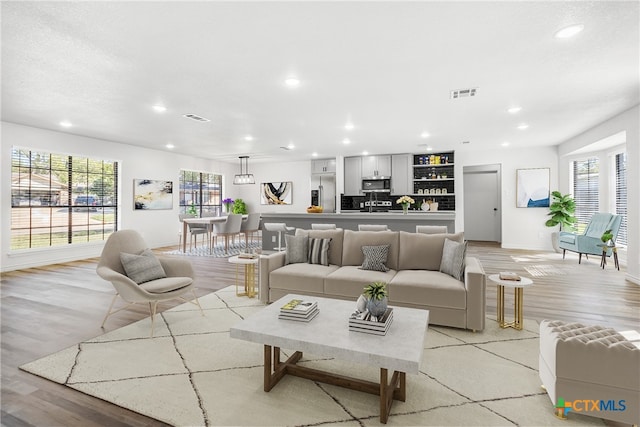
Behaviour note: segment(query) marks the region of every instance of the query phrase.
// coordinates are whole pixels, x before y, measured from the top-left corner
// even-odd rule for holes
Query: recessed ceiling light
[[[354,124],[350,122],[347,122],[344,127],[345,129],[349,131],[354,129]]]
[[[251,135],[247,135],[243,138],[247,141],[251,141],[254,140],[253,136]]]
[[[369,153],[367,151],[363,151],[362,154],[362,155],[367,156]]]
[[[285,85],[290,88],[296,88],[300,85],[300,81],[297,77],[293,76],[289,76],[285,81]]]
[[[351,143],[350,139],[346,138],[342,140],[343,144],[347,145]]]
[[[293,143],[289,143],[287,146],[288,149],[291,150],[295,148],[295,145]]]
[[[581,32],[584,28],[584,24],[577,24],[569,26],[568,26],[556,32],[554,35],[555,38],[561,38],[559,39],[569,38],[574,36]]]
[[[528,124],[524,123],[521,124],[516,127],[521,130],[524,130],[528,128],[529,126]]]
[[[513,114],[518,113],[523,108],[516,106],[512,107],[507,110],[508,113]]]
[[[431,135],[427,132],[425,131],[421,133],[420,136],[422,138],[427,138]]]
[[[428,151],[432,151],[434,149],[430,146],[427,146],[426,150]]]
[[[72,126],[72,123],[68,121],[61,121],[59,124],[60,126],[65,127],[67,128]]]
[[[318,155],[318,153],[317,152],[313,152],[312,155],[313,157],[317,157]]]
[[[152,107],[155,112],[159,113],[163,113],[167,110],[165,106],[161,105],[157,104],[159,105],[155,105]]]
[[[509,142],[506,141],[501,144],[504,148],[505,147],[509,146]]]
[[[169,143],[167,145],[166,143],[166,148],[171,149],[173,149],[175,146],[173,144]]]

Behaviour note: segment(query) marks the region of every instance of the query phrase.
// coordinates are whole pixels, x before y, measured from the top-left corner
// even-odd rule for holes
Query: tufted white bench
[[[624,337],[626,335],[632,339],[633,332],[621,333],[610,328],[558,321],[543,320],[540,325],[539,376],[552,402],[556,408],[556,414],[561,418],[572,412],[635,425],[640,424],[640,349],[637,344]]]

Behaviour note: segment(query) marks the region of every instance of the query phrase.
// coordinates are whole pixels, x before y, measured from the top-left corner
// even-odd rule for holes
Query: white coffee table
[[[425,310],[398,307],[394,307],[394,320],[385,336],[350,331],[348,325],[349,315],[355,310],[356,302],[289,294],[235,325],[230,330],[230,337],[264,344],[264,389],[267,393],[287,374],[356,390],[380,396],[380,421],[386,424],[393,400],[406,401],[406,373],[417,374],[421,363],[428,324],[429,312]],[[372,382],[297,365],[305,351],[314,355],[331,357],[380,367],[380,383]],[[294,298],[318,301],[319,314],[309,323],[279,319],[278,314],[284,304]],[[297,350],[287,361],[280,361],[280,348]],[[394,371],[389,382],[388,370]]]
[[[229,258],[228,261],[236,266],[235,270],[235,278],[236,296],[247,296],[252,299],[257,294],[256,285],[256,273],[255,271],[259,261],[259,257],[253,258],[241,258],[237,255]],[[238,292],[239,278],[239,266],[244,264],[244,292]]]
[[[501,328],[513,328],[517,330],[523,330],[523,289],[533,285],[533,281],[529,278],[520,276],[520,281],[508,280],[501,280],[499,274],[488,275],[490,280],[497,284],[497,320]],[[515,290],[514,303],[514,322],[505,322],[504,307],[504,293],[505,287],[514,288]]]

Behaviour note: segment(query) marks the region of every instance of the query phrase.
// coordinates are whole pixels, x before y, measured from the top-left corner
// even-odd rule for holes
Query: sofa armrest
[[[466,257],[465,262],[465,272],[464,279],[466,291],[467,314],[466,327],[468,329],[479,331],[483,330],[485,326],[486,306],[486,277],[479,259],[474,257]]]
[[[285,252],[277,252],[269,255],[261,255],[259,261],[260,278],[259,282],[260,292],[259,291],[261,303],[269,303],[269,291],[270,287],[269,282],[269,276],[271,272],[285,265]]]

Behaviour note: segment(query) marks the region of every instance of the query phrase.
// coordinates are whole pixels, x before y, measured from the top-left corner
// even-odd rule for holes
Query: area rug
[[[149,338],[150,319],[145,319],[22,366],[24,370],[120,406],[176,426],[320,426],[324,425],[359,426],[379,425],[379,397],[296,377],[285,376],[269,393],[263,392],[263,349],[261,345],[230,338],[228,332],[231,326],[261,309],[262,305],[254,299],[236,296],[233,286],[199,298],[205,312],[204,318],[190,303],[162,312],[156,320],[155,338]],[[541,389],[537,371],[538,357],[538,323],[526,320],[524,331],[501,330],[493,319],[487,319],[487,329],[479,333],[444,327],[429,326],[421,369],[419,375],[407,375],[407,402],[394,401],[388,425],[417,426],[437,425],[442,426],[479,425],[485,426],[604,425],[600,419],[573,414],[565,421],[554,418],[552,402]],[[304,364],[326,370],[376,381],[380,372],[375,368],[305,354]]]
[[[226,250],[224,244],[218,244],[214,246],[212,251],[210,251],[209,246],[205,244],[197,247],[193,247],[185,252],[179,250],[167,251],[166,254],[177,255],[203,256],[216,257],[230,257],[239,254],[248,250],[254,250],[262,247],[259,242],[249,242],[248,247],[243,241],[233,244],[229,244],[228,250]]]

